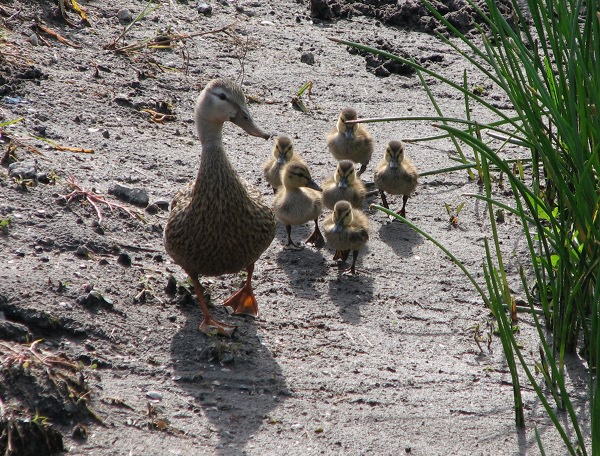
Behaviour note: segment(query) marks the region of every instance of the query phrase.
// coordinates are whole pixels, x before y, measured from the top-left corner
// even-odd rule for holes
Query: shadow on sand
[[[246,454],[244,448],[269,416],[272,410],[290,395],[280,368],[266,347],[262,344],[252,317],[225,317],[225,309],[213,309],[216,318],[231,323],[236,323],[238,327],[231,340],[217,336],[207,336],[198,330],[202,313],[196,305],[183,308],[187,318],[184,327],[173,336],[170,349],[174,367],[174,376],[180,389],[190,397],[211,423],[211,431],[217,433],[220,441],[214,454],[229,455]]]

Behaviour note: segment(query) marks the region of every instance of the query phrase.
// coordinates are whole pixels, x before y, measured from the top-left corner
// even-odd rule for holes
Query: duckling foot
[[[210,316],[204,319],[200,325],[200,331],[208,335],[216,333],[230,338],[237,327],[235,325],[231,325],[215,320]]]
[[[292,229],[291,225],[286,225],[286,229],[288,241],[285,247],[283,247],[287,250],[292,250],[297,251],[302,250],[305,248],[304,247],[294,243],[291,238],[291,229]]]
[[[322,234],[319,229],[318,224],[318,219],[315,219],[315,229],[311,235],[305,242],[306,244],[310,244],[315,246],[317,248],[322,248],[325,244],[325,240]]]
[[[298,251],[303,250],[304,248],[304,246],[299,245],[292,242],[285,245],[284,248],[285,250]]]

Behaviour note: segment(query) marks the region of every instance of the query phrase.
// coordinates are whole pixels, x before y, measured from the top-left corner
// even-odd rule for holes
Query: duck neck
[[[231,178],[235,173],[225,153],[222,138],[223,124],[211,124],[207,122],[202,122],[202,129],[198,128],[198,134],[202,148],[200,158],[200,166],[195,185],[195,192],[203,193],[213,186],[217,183],[221,186],[225,186],[232,183]]]

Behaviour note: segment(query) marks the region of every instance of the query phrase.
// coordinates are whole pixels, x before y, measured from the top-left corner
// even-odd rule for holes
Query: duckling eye
[[[227,100],[227,97],[225,93],[219,93],[218,96],[221,100]]]

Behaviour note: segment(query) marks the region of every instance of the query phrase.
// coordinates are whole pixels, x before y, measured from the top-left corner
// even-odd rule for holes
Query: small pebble
[[[202,14],[206,16],[210,16],[212,13],[212,6],[211,6],[206,3],[202,3],[202,2],[197,5],[197,7],[198,13]]]
[[[128,254],[124,252],[123,252],[119,254],[117,261],[120,264],[127,267],[131,266],[132,262],[131,256]]]
[[[315,61],[314,54],[313,54],[309,52],[301,54],[301,59],[300,59],[302,63],[305,63],[309,65],[314,65]]]
[[[33,33],[35,34],[33,34],[29,36],[29,40],[33,46],[38,46],[39,44],[39,39],[37,35],[37,34]]]
[[[129,23],[133,20],[133,16],[130,10],[126,8],[121,8],[117,13],[117,17],[121,23]]]
[[[146,396],[150,399],[159,401],[163,399],[163,395],[160,392],[154,391],[151,390],[146,393]]]

